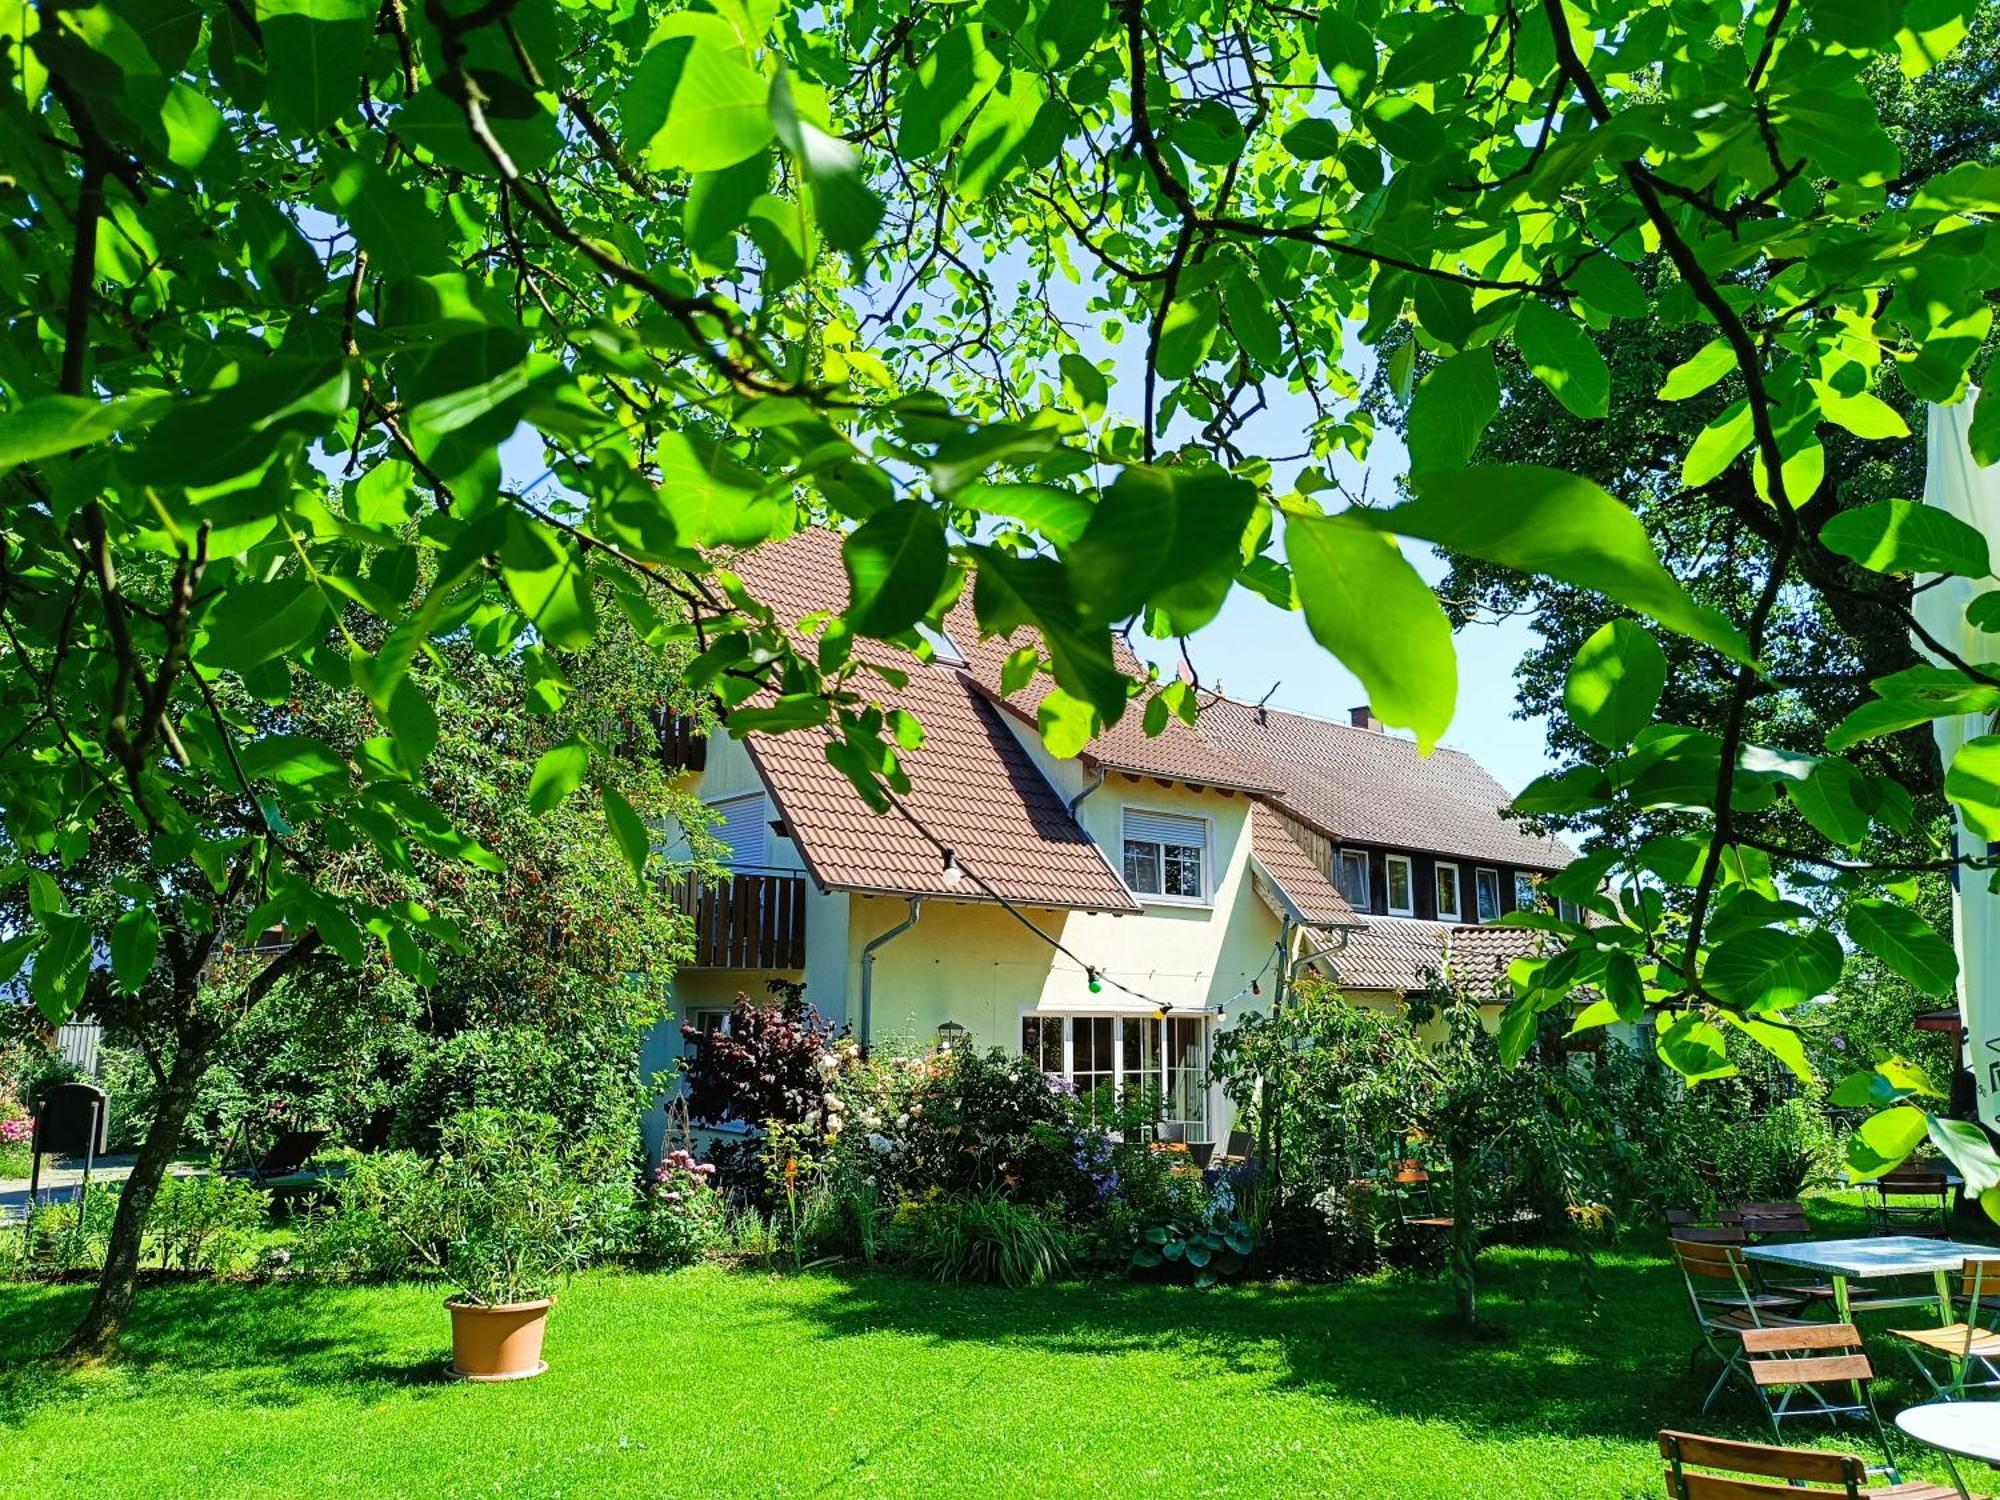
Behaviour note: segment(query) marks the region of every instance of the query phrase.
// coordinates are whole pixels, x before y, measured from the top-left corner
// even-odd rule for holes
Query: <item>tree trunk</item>
[[[1474,1216],[1474,1195],[1470,1178],[1473,1170],[1471,1153],[1451,1153],[1450,1192],[1451,1227],[1449,1231],[1449,1267],[1454,1293],[1454,1314],[1457,1321],[1469,1331],[1478,1327],[1477,1296],[1474,1270],[1478,1247],[1478,1228]]]
[[[122,1188],[104,1265],[93,1300],[84,1318],[64,1346],[64,1354],[90,1357],[106,1352],[131,1306],[146,1224],[166,1170],[179,1149],[183,1129],[212,1056],[212,1043],[204,1038],[183,1038],[158,1098],[157,1109],[138,1154],[132,1173]]]

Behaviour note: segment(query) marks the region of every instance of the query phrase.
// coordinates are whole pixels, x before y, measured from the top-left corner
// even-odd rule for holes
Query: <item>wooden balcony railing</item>
[[[673,890],[676,904],[693,917],[695,925],[695,967],[735,969],[803,969],[805,962],[805,881],[802,875],[789,872],[739,872],[707,880],[692,874],[682,877]]]
[[[706,767],[707,739],[692,716],[673,712],[663,706],[652,712],[650,725],[653,752],[663,767],[670,772],[700,772]]]

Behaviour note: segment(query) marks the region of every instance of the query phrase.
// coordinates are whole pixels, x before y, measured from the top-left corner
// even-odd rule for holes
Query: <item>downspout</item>
[[[861,959],[860,1025],[859,1046],[862,1059],[868,1058],[871,1043],[873,971],[877,950],[916,925],[921,913],[922,897],[910,897],[908,904],[908,914],[901,922],[868,941],[864,946]]]
[[[1077,795],[1066,802],[1066,810],[1073,819],[1080,804],[1104,784],[1106,773],[1104,768],[1100,763],[1095,772],[1094,779],[1083,788]]]

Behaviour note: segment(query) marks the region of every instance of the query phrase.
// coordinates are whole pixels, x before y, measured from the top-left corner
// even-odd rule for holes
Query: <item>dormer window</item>
[[[1385,868],[1388,912],[1393,915],[1410,916],[1415,913],[1413,860],[1407,855],[1391,854],[1385,856]]]
[[[1479,867],[1475,872],[1476,917],[1479,923],[1491,922],[1499,917],[1500,887],[1498,870]]]
[[[1367,851],[1343,850],[1337,853],[1337,886],[1349,905],[1357,912],[1365,912],[1371,908],[1369,858]]]
[[[937,661],[948,666],[963,667],[967,665],[966,658],[946,631],[934,628],[925,623],[919,622],[916,627],[918,635],[930,646]]]
[[[1459,922],[1463,920],[1463,904],[1460,868],[1456,863],[1438,861],[1435,867],[1436,913],[1438,921]]]

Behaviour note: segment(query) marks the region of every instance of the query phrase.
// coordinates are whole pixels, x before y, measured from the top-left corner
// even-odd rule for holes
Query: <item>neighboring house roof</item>
[[[900,799],[920,823],[955,852],[962,864],[1010,900],[1030,905],[1128,912],[1140,907],[994,707],[955,668],[922,664],[905,653],[863,644],[861,651],[908,674],[907,688],[876,680],[868,689],[887,708],[905,708],[921,720],[925,743],[903,755],[912,789]],[[750,733],[744,740],[809,870],[822,887],[967,900],[987,899],[971,879],[947,885],[939,849],[900,812],[874,813],[846,777],[825,759],[825,737],[810,730],[782,734]],[[838,534],[814,528],[729,560],[754,595],[787,622],[845,606],[847,587]]]
[[[1269,773],[1244,762],[1181,720],[1171,717],[1159,736],[1146,735],[1141,704],[1135,700],[1118,722],[1089,742],[1079,758],[1088,765],[1209,787],[1269,793],[1281,785]],[[1031,725],[1036,724],[1038,704],[1054,684],[1046,674],[1039,675],[1028,685],[1009,697],[1001,695],[1002,667],[1009,654],[1029,637],[980,639],[970,600],[963,599],[945,622],[952,640],[966,658],[968,674],[988,696]],[[1113,638],[1113,652],[1119,670],[1131,677],[1144,677],[1145,667],[1123,642]]]
[[[1250,811],[1253,857],[1258,867],[1275,887],[1293,919],[1312,925],[1362,927],[1363,921],[1288,829],[1281,818],[1268,808],[1253,804]]]
[[[1513,797],[1469,755],[1446,747],[1420,758],[1413,741],[1381,732],[1217,696],[1205,699],[1199,715],[1199,731],[1219,748],[1278,786],[1278,805],[1335,841],[1386,846],[1553,871],[1574,861],[1575,853],[1556,839],[1531,835],[1502,814]]]
[[[1468,925],[1450,925],[1414,918],[1370,916],[1365,928],[1348,934],[1345,948],[1330,955],[1327,961],[1342,989],[1381,991],[1405,994],[1425,989],[1433,975],[1446,975],[1463,992],[1481,998],[1507,995],[1507,969],[1515,959],[1545,951],[1546,935],[1533,929]]]

